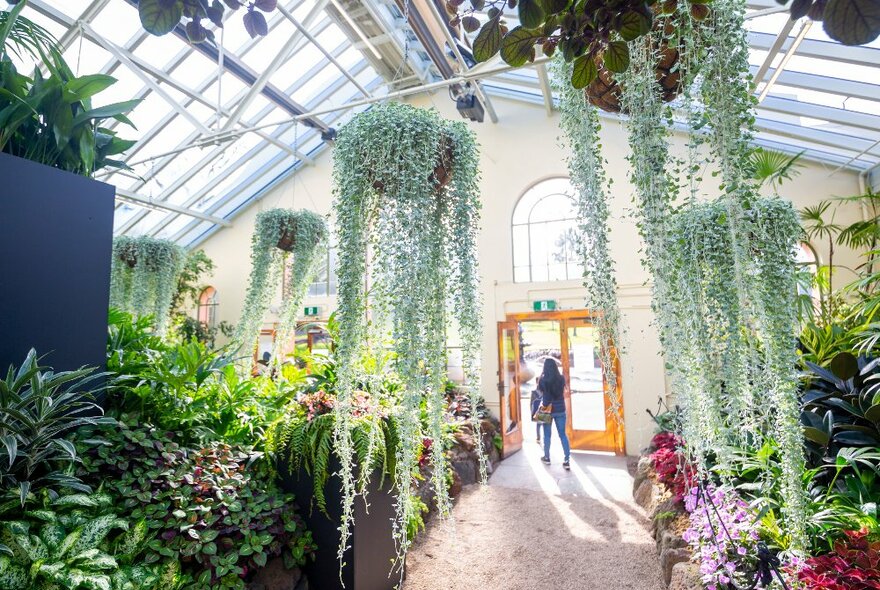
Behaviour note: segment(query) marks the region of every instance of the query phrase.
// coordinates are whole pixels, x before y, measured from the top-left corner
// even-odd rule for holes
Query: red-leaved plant
[[[880,540],[872,540],[867,530],[846,531],[846,538],[835,543],[833,551],[828,554],[809,558],[803,562],[803,566],[795,573],[803,588],[810,590],[880,590]]]
[[[693,469],[679,450],[683,445],[681,438],[671,432],[661,432],[654,436],[651,445],[656,449],[649,457],[658,479],[662,483],[669,489],[675,502],[681,502],[688,492],[694,485],[694,474]]]

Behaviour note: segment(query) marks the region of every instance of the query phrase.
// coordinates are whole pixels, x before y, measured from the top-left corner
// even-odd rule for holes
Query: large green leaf
[[[829,0],[825,7],[823,18],[825,32],[832,38],[846,45],[861,45],[869,43],[880,36],[880,2],[876,0]]]
[[[806,427],[803,429],[804,435],[807,439],[824,447],[828,445],[830,441],[830,435],[826,432],[817,428],[811,427]]]
[[[183,15],[183,6],[181,0],[139,0],[138,7],[139,14],[142,25],[146,31],[154,35],[164,35],[172,31],[180,21]]]
[[[115,83],[116,79],[112,76],[101,74],[95,74],[78,77],[67,82],[64,86],[65,91],[64,98],[67,102],[75,102],[85,100],[106,89]]]
[[[473,45],[473,53],[474,57],[478,62],[482,62],[486,61],[496,54],[500,50],[502,41],[502,35],[499,18],[494,18],[485,23],[475,39]]]
[[[141,102],[138,100],[129,100],[100,107],[85,111],[77,115],[74,119],[74,126],[78,125],[87,120],[92,119],[101,119],[115,117],[122,115],[130,111]]]
[[[541,0],[540,4],[546,14],[557,14],[561,12],[567,8],[570,3],[570,0]]]
[[[592,56],[590,55],[584,55],[574,61],[572,75],[572,86],[577,89],[583,89],[595,80],[598,74],[598,69]]]
[[[627,43],[620,41],[614,41],[609,44],[603,56],[604,64],[606,68],[612,72],[619,73],[626,71],[629,66],[630,60],[630,55]]]
[[[515,27],[502,39],[501,55],[502,59],[507,63],[513,66],[521,66],[525,64],[529,61],[533,54],[535,42],[540,36],[540,32],[531,30],[521,27]]]
[[[621,16],[618,31],[623,39],[630,41],[634,40],[648,33],[651,29],[652,23],[650,18],[643,14],[630,9]]]
[[[520,23],[524,28],[532,29],[540,27],[543,23],[545,15],[543,8],[539,4],[537,0],[520,0],[518,6]]]

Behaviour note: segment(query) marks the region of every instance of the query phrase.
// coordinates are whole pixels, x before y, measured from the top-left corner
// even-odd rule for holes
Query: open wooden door
[[[624,452],[623,434],[619,423],[611,413],[606,371],[619,371],[618,367],[602,367],[600,360],[598,331],[588,319],[570,318],[563,321],[562,341],[563,355],[562,361],[564,372],[568,382],[567,403],[568,408],[567,427],[572,448],[614,452],[620,454]],[[616,359],[617,354],[612,354],[612,358]],[[618,372],[618,389],[620,380]]]
[[[498,341],[499,353],[498,388],[500,400],[500,418],[502,429],[503,445],[502,456],[507,457],[519,450],[522,446],[523,439],[519,381],[518,372],[520,362],[518,325],[516,321],[498,322]]]

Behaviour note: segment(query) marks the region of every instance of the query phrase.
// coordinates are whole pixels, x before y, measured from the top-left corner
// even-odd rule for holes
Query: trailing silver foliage
[[[123,235],[114,238],[111,268],[111,282],[110,305],[131,313],[136,316],[153,315],[157,333],[164,334],[167,327],[172,303],[178,284],[178,278],[184,267],[186,256],[185,250],[171,241],[144,236],[132,237]]]
[[[599,353],[607,388],[610,418],[620,425],[623,420],[617,371],[617,347],[621,347],[620,314],[614,265],[610,254],[608,221],[610,213],[606,192],[607,183],[604,170],[599,133],[600,125],[596,108],[590,104],[584,92],[573,88],[569,83],[571,65],[558,58],[552,62],[554,88],[559,93],[560,125],[564,133],[568,149],[567,157],[570,179],[577,192],[578,249],[582,258],[584,284],[587,290],[587,308],[596,312],[592,319],[599,336]]]
[[[310,211],[275,208],[258,213],[252,238],[251,257],[251,269],[243,311],[234,336],[234,341],[242,348],[242,352],[249,353],[253,351],[266,313],[283,277],[285,265],[290,264],[289,280],[285,286],[279,325],[276,331],[273,362],[279,365],[282,360],[283,346],[293,338],[301,303],[317,269],[317,263],[322,260],[327,234],[327,226],[323,216]]]
[[[383,331],[368,329],[367,317],[381,328],[386,326],[396,355],[396,367],[404,387],[398,422],[400,441],[395,482],[397,500],[394,533],[402,557],[411,543],[405,525],[416,509],[410,494],[424,435],[431,439],[432,482],[440,515],[447,516],[450,507],[446,478],[447,465],[441,438],[445,411],[443,385],[446,378],[446,335],[450,305],[462,340],[466,382],[474,409],[481,400],[479,376],[482,328],[476,245],[480,205],[478,197],[478,152],[474,137],[465,124],[442,119],[436,112],[388,102],[358,115],[340,130],[334,151],[334,187],[339,259],[338,316],[340,332],[337,344],[339,391],[336,406],[335,449],[340,458],[343,489],[340,560],[348,544],[355,497],[370,474],[363,469],[358,483],[352,443],[352,395],[357,376],[357,360],[370,337]],[[472,417],[484,481],[487,473],[477,412]],[[424,400],[430,431],[422,433],[419,419]]]

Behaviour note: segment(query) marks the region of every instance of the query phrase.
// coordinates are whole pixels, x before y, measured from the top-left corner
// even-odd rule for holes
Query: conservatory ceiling
[[[117,186],[116,233],[158,236],[192,246],[229,223],[239,210],[283,178],[314,161],[335,129],[380,97],[414,94],[479,79],[475,91],[486,107],[485,125],[512,123],[496,117],[491,100],[497,96],[543,105],[550,113],[555,105],[543,62],[513,71],[498,60],[467,67],[467,52],[451,51],[447,42],[455,34],[443,25],[440,0],[279,0],[279,9],[268,15],[269,35],[251,40],[241,24],[240,13],[225,11],[230,24],[216,34],[217,43],[187,44],[183,31],[153,38],[141,29],[134,0],[29,0],[24,14],[53,32],[65,47],[65,57],[76,72],[108,72],[120,81],[101,95],[107,103],[137,98],[144,100],[129,116],[139,130],[120,128],[121,136],[140,138],[125,158],[132,171],[99,173],[99,178]],[[824,162],[830,174],[843,169],[868,170],[880,162],[880,39],[863,47],[846,47],[828,40],[820,24],[792,23],[774,0],[750,0],[749,31],[752,67],[757,80],[757,144]]]

